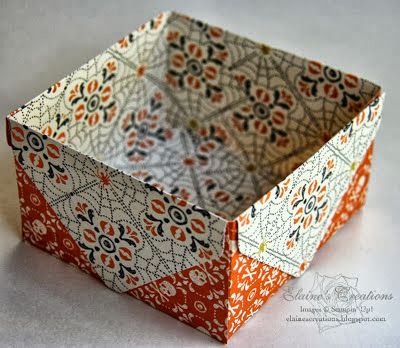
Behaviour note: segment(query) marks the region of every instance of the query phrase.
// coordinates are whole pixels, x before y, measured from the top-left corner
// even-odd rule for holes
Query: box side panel
[[[107,285],[116,291],[123,292],[196,265],[218,260],[223,251],[225,227],[226,222],[212,214],[175,196],[169,195],[105,165],[91,158],[59,144],[46,136],[22,126],[11,120],[11,139],[14,155],[18,163],[51,208],[56,218],[80,248],[96,273]]]
[[[125,135],[119,123],[142,100],[147,100],[147,95],[153,94],[155,89],[153,85],[143,78],[143,66],[154,65],[153,73],[157,74],[159,69],[154,59],[159,60],[161,53],[153,59],[149,55],[163,30],[170,14],[163,13],[120,40],[115,44],[80,67],[66,77],[55,83],[42,93],[13,112],[8,117],[19,123],[46,135],[61,143],[66,144],[72,148],[101,160],[114,160],[118,153],[123,153],[122,148],[124,144],[121,140]]]
[[[228,341],[228,320],[230,281],[233,249],[236,227],[236,223],[228,223],[226,227],[225,243],[224,252],[219,259],[205,264],[201,264],[156,281],[147,284],[132,290],[128,293],[132,296],[143,301],[153,307],[179,320],[224,343]]]
[[[354,175],[353,175],[351,184],[341,200],[328,228],[325,233],[318,247],[318,249],[322,248],[327,242],[350,218],[360,209],[365,205],[370,175],[374,143],[374,141],[368,149],[363,159]]]
[[[237,247],[231,258],[231,274],[229,294],[228,338],[232,337],[235,332],[251,318],[253,314],[259,310],[263,304],[292,277],[276,268],[275,268],[240,253]],[[234,230],[237,244],[238,233],[237,228]]]
[[[352,75],[265,46],[197,20],[176,14],[162,14],[126,37],[21,108],[13,116],[15,120],[95,158],[173,193],[177,193],[209,210],[229,219],[234,218],[289,174],[294,166],[311,156],[322,144],[321,139],[333,134],[351,119],[355,111],[366,104],[377,87]]]
[[[264,303],[292,277],[277,269],[237,252],[232,256],[232,268],[229,298],[229,307],[228,336],[230,337],[256,312],[261,308]],[[368,149],[358,168],[353,175],[352,180],[338,207],[335,212],[331,222],[322,239],[319,248],[325,245],[330,238],[365,204],[366,196],[370,175],[371,160],[373,149],[373,144]]]
[[[309,265],[322,238],[332,219],[357,167],[373,140],[380,124],[380,116],[383,103],[383,95],[374,99],[368,107],[364,110],[323,146],[320,150],[238,218],[239,226],[239,248],[242,253],[279,269],[294,276],[300,276]]]
[[[228,307],[230,263],[229,235],[227,235],[223,254],[218,258],[180,271],[140,286],[127,293],[132,296],[211,336],[220,341],[226,343],[228,335]],[[22,220],[22,232],[24,240],[72,265],[76,266],[100,280],[104,281],[96,269],[97,265],[92,263],[81,243],[73,238],[55,212],[18,162],[16,160],[16,169]],[[133,282],[137,281],[134,276],[129,279]]]

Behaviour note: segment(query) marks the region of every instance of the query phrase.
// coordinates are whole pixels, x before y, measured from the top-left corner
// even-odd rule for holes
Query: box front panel
[[[39,191],[59,222],[80,248],[96,273],[113,290],[123,292],[155,280],[202,263],[206,263],[219,258],[223,251],[225,224],[223,220],[198,207],[176,197],[167,194],[107,166],[58,143],[47,137],[18,124],[11,120],[11,141],[16,161]]]
[[[239,217],[239,249],[244,254],[295,276],[302,274],[309,265],[324,234],[332,220],[334,214],[350,183],[355,172],[373,140],[379,126],[381,119],[380,115],[383,103],[383,96],[374,99],[371,104],[329,141],[312,157],[297,169],[274,189],[269,192],[259,201]]]
[[[231,256],[229,234],[226,234],[224,251],[218,259],[214,258],[207,261],[149,282],[141,286],[137,275],[130,275],[126,280],[136,287],[126,292],[130,295],[213,337],[222,342],[226,342],[228,338],[228,330],[227,326],[228,308],[227,301],[229,294],[230,254]],[[16,159],[16,170],[21,212],[23,238],[33,245],[70,264],[78,267],[101,281],[110,282],[104,278],[106,269],[99,273],[100,265],[92,262],[86,248],[65,228],[64,224]],[[106,261],[111,262],[116,257],[109,254]],[[155,263],[154,259],[147,264],[149,268]],[[119,286],[120,281],[114,280],[114,286]],[[140,243],[138,236],[134,236],[134,241]],[[124,256],[129,256],[129,251],[125,250]],[[85,231],[90,235],[92,228]]]
[[[291,276],[258,260],[237,252],[232,255],[231,265],[232,263],[231,283],[229,301],[229,308],[228,335],[230,337],[266,303],[270,297],[290,280]],[[338,230],[341,227],[350,220],[352,216],[362,208],[365,203],[370,176],[373,145],[371,145],[364,156],[358,167],[353,174],[350,185],[341,200],[324,234],[323,238],[318,247],[319,248],[323,247],[328,241]]]

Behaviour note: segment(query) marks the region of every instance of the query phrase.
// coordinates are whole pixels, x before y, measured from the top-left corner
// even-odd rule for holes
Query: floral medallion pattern
[[[315,61],[310,61],[307,66],[305,74],[303,74],[298,82],[299,89],[302,94],[307,97],[318,97],[322,96],[332,101],[338,102],[342,108],[344,108],[350,112],[357,112],[361,111],[362,107],[361,97],[359,96],[360,84],[359,78],[351,74],[346,74]]]
[[[382,106],[379,102],[378,97],[371,102],[369,109],[361,111],[354,119],[354,121],[348,124],[340,130],[340,143],[341,147],[344,147],[350,142],[351,138],[354,134],[354,132],[361,128],[364,125],[368,126],[372,125],[376,122],[378,117],[381,110],[380,110]]]
[[[70,120],[68,116],[64,114],[65,115],[61,115],[60,113],[56,114],[55,121],[45,127],[41,130],[41,133],[63,144],[67,142],[68,133],[66,127],[69,124]]]
[[[112,87],[111,82],[116,75],[117,69],[117,63],[114,61],[109,61],[102,70],[101,79],[96,78],[92,79],[87,82],[82,82],[75,85],[70,92],[68,97],[68,101],[73,108],[73,116],[76,122],[83,122],[92,127],[97,125],[100,122],[108,123],[113,120],[117,113],[117,103],[112,97]]]
[[[313,225],[315,226],[322,222],[328,210],[328,203],[327,196],[328,190],[327,181],[332,174],[332,170],[334,166],[334,159],[329,159],[321,174],[321,178],[316,178],[307,183],[301,185],[296,189],[294,189],[294,194],[290,202],[293,212],[293,224],[295,228],[289,234],[289,239],[286,244],[288,248],[293,248],[298,241],[301,233]]]
[[[50,142],[48,136],[45,134],[41,136],[37,133],[29,130],[26,126],[16,126],[11,129],[12,146],[13,150],[17,153],[16,157],[21,166],[26,165],[32,166],[36,170],[47,174],[50,179],[55,181],[58,184],[66,184],[68,177],[62,163],[63,159],[62,152],[59,146],[52,142]]]
[[[161,13],[161,14],[147,22],[143,24],[138,28],[138,32],[140,32],[151,31],[151,32],[160,30],[167,17],[165,13]]]
[[[218,86],[220,71],[226,60],[227,60],[228,54],[223,45],[210,44],[208,45],[203,45],[189,40],[178,32],[172,31],[168,33],[167,39],[171,51],[169,68],[166,77],[167,83],[173,87],[186,88],[199,92],[214,103],[220,103],[223,98],[223,93],[222,88]],[[214,35],[218,35],[216,29]]]
[[[82,222],[81,228],[82,232],[82,237],[79,243],[80,247],[87,252],[88,258],[92,264],[94,269],[100,273],[106,270],[112,273],[116,273],[121,280],[128,285],[134,285],[139,282],[139,278],[135,269],[135,255],[134,251],[141,242],[137,233],[129,225],[117,224],[111,222],[107,219],[99,217],[91,207],[85,202],[79,202],[75,208],[77,214],[77,218]],[[100,265],[100,271],[97,269]]]
[[[204,35],[206,40],[217,49],[223,50],[225,47],[223,44],[224,31],[222,28],[216,27],[195,19],[190,19],[190,20]]]
[[[173,195],[169,197],[163,194],[161,191],[155,190],[156,195],[150,202],[151,210],[145,216],[143,220],[146,229],[153,237],[163,237],[167,234],[173,237],[175,241],[184,245],[188,246],[193,253],[197,253],[199,257],[208,261],[213,254],[208,241],[210,237],[210,232],[207,227],[207,223],[203,220],[212,218],[210,213],[196,206],[189,206],[187,202]]]
[[[162,101],[163,97],[160,92],[156,92],[150,100],[150,104],[148,108],[141,109],[130,113],[122,120],[122,128],[125,134],[126,132],[128,150],[127,157],[130,161],[136,163],[144,160],[149,153],[153,148],[170,139],[173,137],[173,133],[172,129],[162,124],[162,120],[159,113],[162,107]]]
[[[165,22],[167,16],[163,13],[146,23],[139,26],[137,31],[130,33],[124,37],[119,40],[118,41],[116,46],[121,50],[129,50],[132,46],[133,43],[137,37],[145,33],[154,33],[160,30]]]
[[[244,90],[249,101],[233,112],[232,122],[235,128],[241,132],[252,131],[269,138],[271,143],[275,143],[279,146],[286,146],[288,141],[286,129],[287,121],[287,114],[294,106],[295,100],[292,94],[287,90],[282,88],[271,91],[266,90],[264,87],[255,85],[252,81],[246,80],[244,76],[236,76],[237,80]]]
[[[193,142],[195,147],[195,153],[196,157],[201,165],[205,165],[209,163],[209,159],[212,158],[213,153],[219,148],[227,145],[229,140],[229,136],[227,132],[224,127],[220,124],[214,124],[204,125],[200,126],[197,121],[191,120],[189,123],[190,130],[189,133],[193,138]]]

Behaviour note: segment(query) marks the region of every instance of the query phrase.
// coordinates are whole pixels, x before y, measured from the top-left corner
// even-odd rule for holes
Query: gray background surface
[[[287,323],[286,316],[299,314],[299,302],[284,301],[281,292],[274,296],[230,341],[230,346],[326,346],[345,343],[358,346],[400,345],[400,279],[399,275],[400,215],[399,151],[400,147],[399,110],[400,2],[392,1],[217,1],[176,2],[168,1],[26,1],[0,0],[0,115],[5,115],[38,94],[148,19],[162,11],[174,9],[276,47],[318,60],[369,79],[382,85],[387,93],[382,125],[378,135],[367,204],[364,210],[339,232],[317,256],[308,272],[290,285],[296,288],[311,289],[315,273],[332,276],[339,274],[358,278],[358,289],[364,292],[372,290],[394,294],[395,300],[372,303],[375,314],[386,317],[386,322],[345,325],[319,333],[316,323]],[[20,241],[20,221],[13,161],[4,138],[4,121],[0,123],[0,346],[66,345],[127,346],[221,346],[216,341],[132,298],[114,293],[90,277]]]

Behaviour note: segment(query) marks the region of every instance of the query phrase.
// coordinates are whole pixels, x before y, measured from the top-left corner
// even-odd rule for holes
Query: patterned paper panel
[[[11,133],[12,147],[17,161],[42,193],[50,206],[86,255],[93,268],[108,286],[117,291],[122,292],[204,262],[219,258],[223,250],[225,221],[203,209],[178,198],[164,193],[150,186],[75,151],[65,146],[61,146],[46,136],[11,121]]]
[[[72,148],[168,192],[175,194],[227,219],[234,219],[318,150],[333,134],[350,121],[357,109],[362,109],[379,88],[374,84],[320,64],[262,45],[194,19],[174,13],[164,13],[120,40],[114,45],[28,103],[14,115],[17,121],[39,131]]]
[[[12,126],[11,137],[16,158],[70,232],[90,257],[97,273],[113,288],[123,291],[135,285],[127,285],[125,274],[134,267],[142,284],[219,256],[223,247],[223,232],[228,220],[250,221],[247,227],[240,226],[240,243],[244,253],[276,266],[284,259],[286,272],[296,273],[304,261],[310,260],[323,230],[323,222],[330,216],[351,172],[344,162],[357,160],[373,137],[366,126],[359,132],[354,122],[342,132],[340,143],[327,141],[363,110],[380,89],[375,84],[321,64],[263,45],[192,18],[174,13],[163,13],[128,35],[9,116]],[[318,212],[319,228],[309,219],[300,217],[294,229],[289,220],[290,211],[284,189],[295,191],[299,188],[289,187],[295,182],[305,188],[298,195],[319,192],[318,203],[327,201]],[[89,246],[83,241],[98,239],[103,232],[118,235],[131,235],[129,252],[120,257],[129,259],[118,275],[104,268],[104,264],[116,266],[116,262],[101,254],[99,245]],[[309,162],[288,181],[283,180],[310,157]],[[325,191],[334,177],[341,183],[336,190]],[[273,196],[279,190],[274,204],[266,204],[268,193]],[[353,154],[358,136],[364,148]],[[340,180],[334,173],[342,173],[346,180]],[[286,230],[291,242],[280,235]],[[312,184],[311,180],[324,181],[321,185]],[[297,212],[301,207],[301,203],[294,203]],[[285,255],[281,260],[277,253]]]
[[[320,243],[343,196],[346,192],[353,176],[361,161],[374,138],[381,119],[380,115],[383,102],[383,96],[373,100],[370,105],[355,118],[314,155],[278,185],[264,196],[238,218],[239,230],[239,249],[243,254],[268,264],[294,276],[300,276],[309,265]]]

